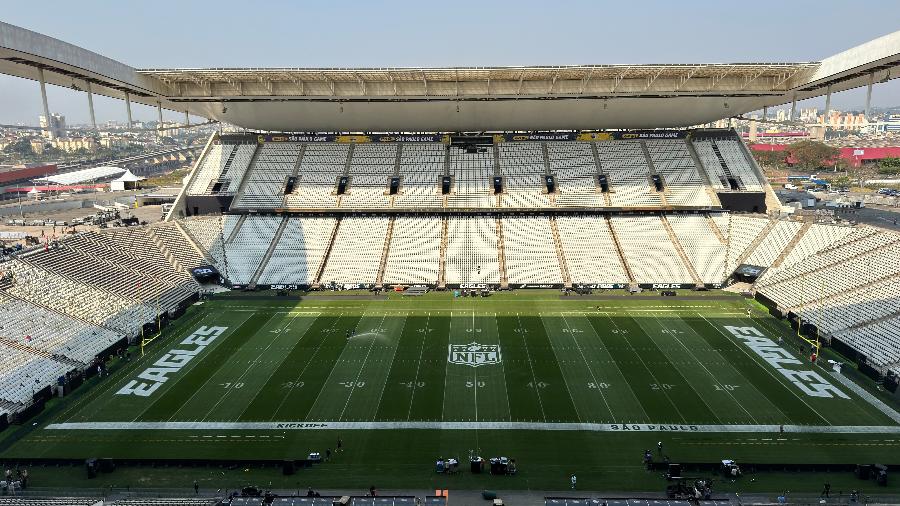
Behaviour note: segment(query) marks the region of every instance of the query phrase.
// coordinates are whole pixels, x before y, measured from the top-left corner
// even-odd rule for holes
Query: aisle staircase
[[[550,216],[550,225],[560,268],[565,288],[571,288],[572,284],[568,267],[558,230],[558,227],[555,216]]]
[[[383,288],[383,280],[387,263],[394,225],[396,217],[397,216],[393,215],[389,218],[386,234],[376,280],[376,288]]]
[[[277,229],[263,258],[251,278],[248,284],[249,289],[255,289],[257,281],[264,271],[277,246],[284,231],[289,221],[289,217],[285,215],[282,220]]]
[[[334,245],[341,221],[341,217],[339,215],[336,220],[324,254],[321,262],[317,269],[313,284],[313,288],[318,288],[321,283],[321,278],[323,274],[331,252]]]
[[[445,216],[440,218],[441,220],[441,240],[439,258],[439,267],[438,288],[446,288],[445,270],[446,258],[446,253],[448,245],[448,236],[449,218]]]
[[[661,214],[661,220],[670,240],[674,246],[680,257],[682,262],[690,274],[692,279],[696,286],[704,286],[704,282],[700,277],[684,251],[680,242],[671,227],[665,214]]]
[[[498,240],[498,259],[500,275],[500,287],[504,289],[509,287],[509,286],[506,268],[505,257],[502,222],[501,218],[499,216],[495,218],[496,222],[496,228]]]
[[[808,230],[812,227],[813,223],[807,220],[801,227],[775,260],[770,267],[770,269],[779,268],[790,253],[801,240]]]
[[[635,278],[626,260],[620,243],[615,230],[608,215],[604,215],[604,219],[612,237],[616,247],[616,251],[620,261],[629,279],[629,283],[633,285],[636,284]]]

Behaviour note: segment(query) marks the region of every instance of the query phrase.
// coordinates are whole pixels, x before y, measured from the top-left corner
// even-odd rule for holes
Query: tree
[[[793,159],[798,167],[811,171],[826,167],[832,166],[837,160],[840,154],[840,149],[815,141],[804,140],[790,145],[789,150]]]
[[[900,157],[890,157],[879,160],[879,168],[878,172],[881,174],[891,175],[895,175],[900,174]]]
[[[17,155],[21,157],[25,157],[29,156],[33,154],[31,144],[29,138],[20,138],[5,147],[3,151],[6,153],[13,154]]]
[[[769,168],[778,169],[784,168],[786,161],[787,151],[760,151],[753,151],[754,156],[759,163]]]

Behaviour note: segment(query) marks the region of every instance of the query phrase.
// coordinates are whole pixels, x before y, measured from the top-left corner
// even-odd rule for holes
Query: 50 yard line
[[[407,421],[411,419],[411,414],[417,386],[416,386],[421,365],[422,358],[424,353],[424,348],[429,332],[430,312],[427,312],[425,327],[423,334],[422,344],[417,365],[413,383],[411,397],[409,403],[409,408],[407,417]]]

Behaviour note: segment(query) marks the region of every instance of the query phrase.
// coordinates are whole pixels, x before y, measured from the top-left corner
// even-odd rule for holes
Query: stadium
[[[0,263],[0,426],[0,457],[7,468],[24,467],[59,488],[177,486],[194,481],[216,499],[186,499],[176,504],[213,504],[240,488],[358,490],[414,490],[427,504],[446,505],[457,490],[531,490],[551,504],[650,504],[628,499],[638,492],[656,492],[669,505],[697,499],[728,501],[737,492],[819,491],[823,472],[837,489],[895,492],[900,451],[900,235],[874,226],[830,224],[782,216],[777,196],[735,130],[697,127],[718,119],[891,80],[900,64],[900,31],[818,62],[539,67],[300,69],[137,69],[44,35],[0,22],[0,73],[204,117],[239,127],[210,136],[166,219],[155,224],[82,233],[20,252]],[[13,504],[96,504],[90,488],[82,499],[26,499]],[[357,504],[412,504],[419,499],[399,493],[394,497],[347,499]],[[285,497],[273,504],[332,504],[332,498]],[[262,504],[260,497],[236,497],[230,505]],[[138,498],[111,504],[164,504]],[[574,474],[580,490],[625,492],[578,495]]]

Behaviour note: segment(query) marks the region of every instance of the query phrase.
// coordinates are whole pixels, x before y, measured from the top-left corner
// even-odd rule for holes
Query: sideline
[[[396,421],[369,422],[308,421],[258,422],[221,422],[184,421],[180,422],[68,422],[49,424],[44,430],[384,430],[407,429],[442,430],[526,430],[559,431],[624,432],[730,433],[751,432],[780,433],[780,425],[702,425],[680,424],[633,424],[526,422],[485,422],[463,421],[456,422]],[[784,433],[823,434],[900,434],[900,426],[827,426],[783,425]]]

